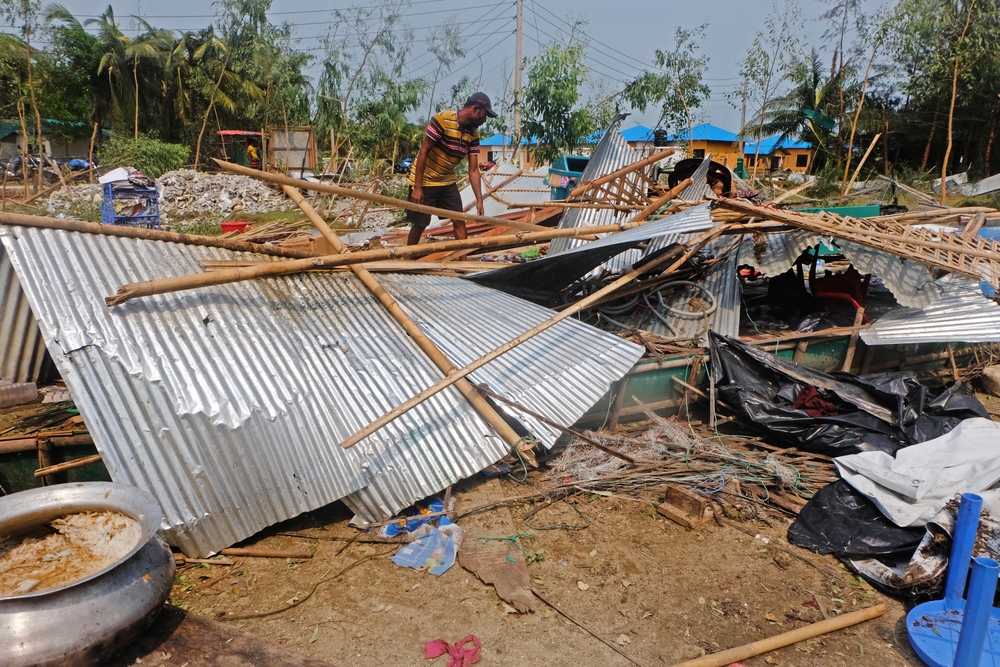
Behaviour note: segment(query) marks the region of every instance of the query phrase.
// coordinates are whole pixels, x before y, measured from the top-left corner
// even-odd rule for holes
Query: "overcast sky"
[[[591,71],[585,98],[620,90],[623,82],[649,66],[655,49],[670,50],[676,26],[691,28],[708,23],[701,51],[710,58],[704,78],[713,90],[701,113],[704,120],[737,132],[740,120],[739,100],[730,103],[725,96],[741,88],[737,64],[752,44],[757,31],[765,31],[765,19],[776,7],[770,0],[716,0],[712,2],[652,2],[648,0],[581,0],[559,3],[524,0],[524,54],[529,58],[537,53],[538,45],[567,40],[568,25],[578,18],[587,21],[586,33],[590,40],[587,64]],[[413,0],[405,18],[416,34],[410,76],[433,75],[433,58],[426,50],[425,40],[432,30],[452,19],[460,24],[469,51],[465,59],[459,61],[450,77],[437,85],[437,98],[447,94],[450,84],[464,74],[483,81],[482,89],[496,99],[503,92],[503,74],[512,70],[515,50],[515,5],[513,1],[477,0]],[[179,30],[202,28],[212,21],[213,8],[203,0],[175,0],[155,3],[148,0],[115,1],[111,3],[124,29],[129,29],[129,15],[139,14],[155,26]],[[299,47],[320,58],[318,37],[330,27],[333,10],[358,6],[346,0],[275,0],[270,14],[274,22],[287,21],[294,25]],[[805,19],[802,43],[824,48],[820,38],[826,27],[817,19],[831,1],[803,0],[798,3]],[[63,0],[62,4],[82,20],[102,12],[106,3],[92,0]],[[631,116],[622,126],[626,128],[639,123],[652,126],[659,116],[652,111]],[[319,71],[315,62],[307,73],[315,79]],[[867,10],[877,8],[877,0],[865,0]]]

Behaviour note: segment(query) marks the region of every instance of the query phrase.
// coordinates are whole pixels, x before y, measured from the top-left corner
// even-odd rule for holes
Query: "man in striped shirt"
[[[454,169],[468,156],[469,181],[475,195],[478,215],[484,215],[484,209],[478,165],[479,137],[478,129],[489,117],[498,117],[492,108],[490,99],[480,91],[470,96],[462,109],[442,111],[434,116],[428,124],[422,145],[409,177],[411,187],[410,202],[460,212],[464,210]],[[407,211],[406,218],[411,225],[407,245],[417,245],[431,218],[430,214]],[[467,239],[466,222],[455,220],[453,224],[456,239]]]

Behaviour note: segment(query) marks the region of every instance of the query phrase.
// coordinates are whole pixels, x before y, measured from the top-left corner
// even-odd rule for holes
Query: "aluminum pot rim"
[[[0,497],[0,536],[5,535],[5,526],[13,524],[27,515],[35,514],[50,517],[39,519],[37,525],[45,524],[57,517],[84,511],[116,511],[134,519],[140,524],[141,536],[128,552],[106,567],[87,576],[61,586],[12,596],[0,596],[0,602],[34,598],[54,594],[95,579],[111,571],[136,554],[158,532],[162,518],[162,510],[152,494],[133,486],[111,482],[78,482],[31,489]]]

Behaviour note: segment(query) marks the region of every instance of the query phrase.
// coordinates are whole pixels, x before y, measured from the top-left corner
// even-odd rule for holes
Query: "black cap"
[[[476,105],[483,107],[486,112],[488,117],[495,118],[499,115],[492,109],[490,98],[484,93],[480,92],[476,92],[467,99],[465,106]]]

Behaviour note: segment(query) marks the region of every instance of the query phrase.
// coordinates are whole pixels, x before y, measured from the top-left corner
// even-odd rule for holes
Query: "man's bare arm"
[[[430,137],[425,135],[419,152],[416,160],[415,167],[414,183],[410,199],[415,203],[423,204],[423,189],[422,185],[427,155],[437,142]]]
[[[484,216],[484,204],[481,189],[481,177],[478,165],[478,153],[469,153],[468,157],[469,167],[469,181],[474,193],[476,201],[478,215]]]

